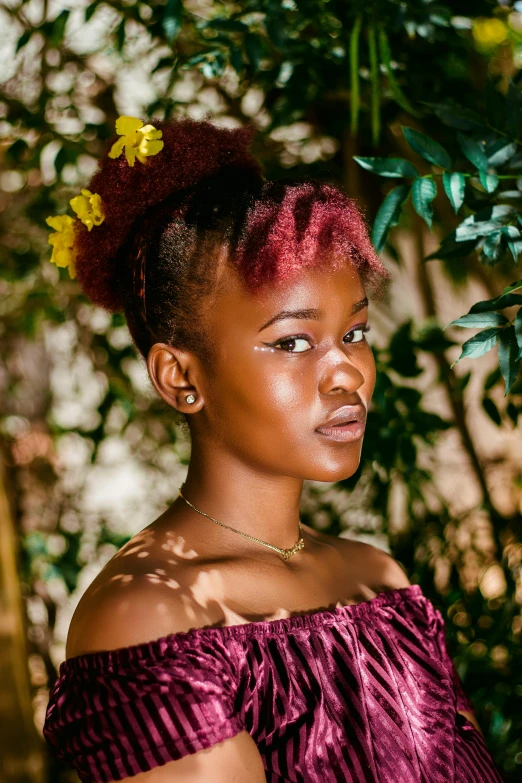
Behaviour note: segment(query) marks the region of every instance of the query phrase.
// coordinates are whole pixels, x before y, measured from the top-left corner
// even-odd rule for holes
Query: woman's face
[[[375,365],[371,349],[365,337],[368,321],[368,305],[359,275],[350,264],[341,270],[321,269],[305,270],[292,280],[252,295],[246,291],[237,274],[228,267],[206,319],[215,355],[211,372],[202,379],[203,408],[190,417],[192,436],[204,451],[205,443],[218,444],[255,469],[266,473],[329,482],[337,481],[352,475],[358,467],[367,410],[375,384]]]

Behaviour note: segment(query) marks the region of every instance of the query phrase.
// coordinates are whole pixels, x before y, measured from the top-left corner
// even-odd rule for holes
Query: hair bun
[[[93,303],[113,312],[122,311],[122,301],[115,282],[116,256],[128,237],[135,220],[149,209],[175,193],[189,187],[225,168],[241,168],[257,173],[261,180],[261,166],[248,150],[256,128],[250,125],[232,129],[217,127],[210,122],[185,119],[149,120],[155,128],[162,131],[163,149],[157,154],[147,158],[146,165],[137,161],[133,167],[129,166],[124,155],[114,159],[107,155],[117,136],[109,141],[104,157],[99,162],[97,170],[86,187],[101,196],[105,220],[91,232],[81,221],[75,221],[75,245],[77,278],[84,292]]]

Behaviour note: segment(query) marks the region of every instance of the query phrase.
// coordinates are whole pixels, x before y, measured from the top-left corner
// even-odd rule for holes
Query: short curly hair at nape
[[[114,160],[105,153],[86,188],[101,195],[106,220],[91,233],[84,224],[76,220],[75,237],[77,279],[90,301],[112,312],[124,312],[134,342],[145,359],[153,343],[162,342],[196,353],[209,362],[213,353],[204,326],[204,304],[217,279],[218,257],[222,257],[237,270],[248,291],[255,292],[264,286],[288,279],[302,268],[353,263],[366,284],[377,288],[389,276],[371,243],[363,216],[356,205],[339,186],[314,179],[265,181],[260,164],[249,150],[256,130],[250,125],[232,129],[215,126],[211,121],[185,118],[150,121],[163,135],[164,147],[160,153],[130,167],[123,156]],[[142,283],[141,296],[137,296],[136,280]]]

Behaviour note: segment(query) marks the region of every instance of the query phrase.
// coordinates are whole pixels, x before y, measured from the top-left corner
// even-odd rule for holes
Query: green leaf
[[[502,295],[507,294],[519,289],[522,289],[522,280],[517,280],[519,281],[515,281],[507,286],[502,293]]]
[[[124,16],[115,31],[116,47],[117,51],[121,54],[124,47],[126,34],[125,29],[126,22],[126,18]]]
[[[494,264],[502,253],[502,231],[498,231],[486,237],[482,247],[482,255],[481,259],[483,263],[490,265]]]
[[[405,378],[413,378],[418,376],[423,372],[417,362],[417,357],[414,343],[411,332],[412,328],[412,321],[407,321],[401,325],[394,333],[390,341],[389,348],[389,366]],[[416,392],[418,390],[410,390]]]
[[[516,264],[519,258],[518,257],[522,252],[522,238],[518,229],[512,225],[502,227],[501,231],[502,235],[506,237],[506,242]]]
[[[484,410],[490,419],[499,427],[501,423],[501,416],[499,411],[496,405],[492,399],[488,397],[484,397],[482,401],[482,405]]]
[[[380,100],[380,65],[377,50],[376,37],[374,24],[371,21],[368,26],[367,36],[368,48],[368,53],[370,65],[370,83],[371,87],[370,100],[371,124],[372,142],[375,147],[379,141],[381,124],[380,109],[381,105]]]
[[[180,32],[182,25],[182,19],[183,7],[182,0],[167,0],[163,13],[162,22],[161,22],[163,31],[168,42],[172,44]]]
[[[463,174],[458,172],[452,172],[444,171],[442,177],[444,189],[449,200],[456,214],[464,202],[465,186],[465,178]]]
[[[433,212],[431,203],[435,197],[437,192],[436,183],[432,178],[420,177],[414,180],[412,191],[412,198],[414,207],[418,215],[423,218],[431,230],[432,224]]]
[[[259,36],[253,33],[247,33],[244,40],[246,52],[248,59],[255,71],[259,70],[261,60],[263,53],[263,48],[261,40]]]
[[[501,230],[502,226],[499,222],[493,220],[491,221],[483,221],[469,222],[465,221],[458,226],[455,232],[456,242],[473,240],[487,236]]]
[[[489,164],[488,160],[481,146],[475,141],[459,132],[457,134],[457,138],[462,151],[468,160],[480,171],[487,172]]]
[[[205,27],[225,32],[248,32],[249,28],[246,24],[237,20],[226,19],[213,19],[206,23]]]
[[[273,17],[266,16],[264,24],[268,37],[275,48],[281,51],[285,50],[287,37],[285,31],[285,26],[280,23],[280,20]]]
[[[15,54],[28,43],[34,31],[32,30],[26,30],[21,36],[18,40],[15,50]]]
[[[487,193],[491,193],[495,191],[498,186],[499,182],[498,177],[494,174],[490,174],[480,170],[479,173],[479,178],[482,185]]]
[[[229,53],[230,63],[238,75],[241,75],[243,68],[243,58],[241,49],[235,46],[231,46]]]
[[[64,37],[66,24],[70,14],[70,10],[64,10],[53,20],[53,30],[51,38],[51,43],[56,46],[60,45],[62,42]]]
[[[350,37],[350,87],[351,91],[350,100],[350,128],[352,135],[356,135],[358,128],[358,121],[360,106],[359,73],[359,44],[362,21],[362,17],[359,13],[356,18]]]
[[[515,328],[515,335],[518,347],[518,352],[517,359],[522,359],[522,306],[519,310],[515,319],[514,330]]]
[[[411,104],[402,90],[398,83],[393,69],[391,52],[388,38],[384,29],[380,27],[379,34],[379,43],[382,62],[384,65],[388,79],[390,90],[395,101],[399,105],[409,113],[414,116],[419,116],[419,113]]]
[[[85,9],[84,16],[85,22],[88,22],[91,18],[96,10],[96,9],[100,4],[99,0],[94,0],[94,2],[90,3]]]
[[[504,139],[500,139],[490,148],[488,156],[488,161],[490,166],[497,167],[505,164],[508,160],[514,156],[517,150],[517,144],[514,142],[508,142]]]
[[[420,132],[408,127],[402,126],[403,132],[409,145],[415,152],[428,161],[442,168],[447,169],[451,168],[451,160],[449,155],[445,149],[437,142]]]
[[[501,330],[498,336],[498,348],[499,364],[505,383],[505,396],[509,393],[518,376],[519,369],[518,350],[518,344],[516,339],[514,325]]]
[[[469,313],[480,313],[503,309],[518,304],[522,304],[522,295],[511,293],[506,294],[502,294],[498,297],[488,300],[481,301],[475,304],[470,308]]]
[[[386,177],[417,177],[419,173],[415,166],[410,162],[401,158],[389,158],[367,157],[354,156],[354,160],[364,168],[378,175]]]
[[[493,311],[494,312],[476,313],[469,313],[451,322],[448,326],[458,326],[468,328],[477,328],[499,326],[509,323],[508,319],[501,314]]]
[[[374,222],[372,240],[376,248],[377,252],[381,251],[385,244],[387,235],[390,228],[398,223],[402,210],[402,208],[408,197],[410,190],[410,185],[399,185],[391,190],[387,195],[380,207]]]
[[[484,130],[487,126],[480,116],[475,112],[459,105],[450,100],[443,104],[437,104],[428,102],[424,102],[428,107],[432,108],[435,113],[442,123],[454,128],[465,131]]]
[[[456,242],[446,237],[439,248],[424,259],[426,261],[434,259],[447,259],[452,260],[458,258],[463,258],[469,255],[475,251],[477,244],[477,240]]]
[[[511,80],[510,81],[507,96],[507,105],[506,109],[507,123],[507,129],[509,134],[514,138],[519,138],[522,127],[522,105],[520,88]]]
[[[458,359],[451,365],[452,367],[463,358],[477,358],[483,355],[493,348],[497,342],[497,337],[501,329],[497,328],[488,328],[469,339],[462,346],[462,352]]]

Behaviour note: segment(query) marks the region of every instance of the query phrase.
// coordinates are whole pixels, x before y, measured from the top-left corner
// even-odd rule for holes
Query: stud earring
[[[195,402],[196,398],[193,394],[188,394],[185,399],[188,404],[191,404]]]

